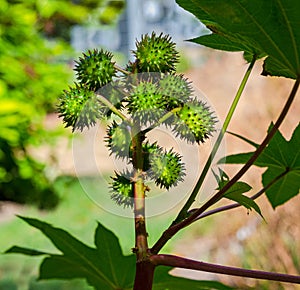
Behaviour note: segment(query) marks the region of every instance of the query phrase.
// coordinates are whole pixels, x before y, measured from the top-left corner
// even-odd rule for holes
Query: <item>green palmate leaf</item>
[[[4,253],[17,253],[32,256],[47,255],[40,267],[39,280],[48,279],[65,279],[84,278],[92,286],[98,290],[132,290],[134,280],[135,266],[136,259],[134,255],[124,256],[117,237],[109,230],[99,223],[95,232],[95,248],[88,246],[81,242],[64,230],[56,228],[49,224],[36,219],[19,217],[30,225],[40,230],[46,236],[47,236],[62,254],[54,254],[16,246],[11,247]],[[176,290],[186,289],[205,290],[211,289],[222,290],[229,290],[233,289],[218,282],[212,281],[196,281],[170,275],[169,272],[173,267],[158,267],[155,272],[155,278],[153,286],[153,290],[165,290],[169,289]]]
[[[261,211],[259,207],[255,202],[255,201],[250,198],[242,194],[249,191],[253,188],[251,186],[244,182],[237,182],[227,190],[223,197],[229,199],[238,203],[243,206],[249,210],[250,210],[254,209],[257,213],[263,217]],[[219,169],[219,175],[217,175],[214,171],[213,173],[218,183],[218,190],[222,189],[229,181],[229,177],[228,176],[223,170]]]
[[[180,277],[176,277],[169,274],[173,267],[163,267],[159,266],[155,271],[153,287],[152,290],[180,290],[184,289],[203,290],[231,290],[234,289],[221,283],[214,281],[202,281],[192,280]]]
[[[268,168],[262,176],[262,182],[265,188],[267,186],[266,194],[273,208],[284,203],[299,193],[300,183],[300,123],[293,133],[292,137],[288,142],[279,131],[275,135],[267,147],[254,163],[256,166]],[[238,164],[245,164],[253,154],[253,152],[247,152],[249,153],[238,154],[225,157],[220,160],[219,163]],[[273,183],[270,187],[268,186]]]
[[[41,252],[34,250],[18,247],[13,247],[5,253],[20,253],[28,255],[40,255],[44,254],[49,255],[43,261],[40,267],[40,272],[39,279],[62,279],[85,278],[90,285],[97,289],[119,290],[131,288],[134,279],[135,265],[135,255],[125,256],[123,255],[118,239],[113,233],[100,224],[98,224],[95,234],[95,241],[96,249],[88,246],[81,242],[64,230],[54,227],[44,222],[35,219],[20,217],[30,225],[42,231],[62,253],[61,255]]]
[[[217,0],[213,1],[209,0],[177,0],[177,3],[185,9],[192,13],[212,31],[212,34],[200,37],[191,41],[217,49],[231,51],[244,51],[246,56],[255,55],[258,57],[267,56],[264,62],[263,73],[265,75],[284,76],[290,78],[298,78],[300,75],[300,1],[296,0],[270,0],[266,1],[256,0]]]

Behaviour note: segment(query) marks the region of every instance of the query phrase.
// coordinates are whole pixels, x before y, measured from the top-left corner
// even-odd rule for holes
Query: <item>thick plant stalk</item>
[[[152,263],[148,261],[144,261],[140,262],[137,262],[136,267],[136,272],[133,290],[151,290],[152,288],[155,265]]]
[[[299,87],[300,79],[299,77],[295,83],[285,105],[282,110],[277,120],[272,128],[268,133],[263,141],[258,147],[252,156],[247,162],[227,184],[201,207],[188,217],[182,221],[174,225],[167,229],[152,248],[151,251],[153,254],[157,254],[161,248],[165,245],[170,238],[174,236],[177,232],[191,224],[202,214],[211,206],[221,199],[227,190],[241,178],[254,163],[259,156],[266,147],[275,134],[282,123],[290,108],[293,102]]]
[[[194,201],[202,185],[209,170],[213,160],[220,146],[226,131],[232,118],[234,112],[240,99],[243,92],[252,70],[256,61],[256,56],[253,56],[253,58],[247,69],[239,87],[234,99],[229,110],[223,125],[212,150],[205,165],[197,182],[190,196],[185,204],[172,224],[175,224],[187,217],[187,213]]]
[[[260,279],[267,280],[283,282],[287,282],[295,284],[300,284],[300,276],[285,274],[262,271],[254,270],[250,270],[241,268],[219,265],[203,262],[201,262],[172,255],[164,255],[160,254],[151,256],[150,260],[155,266],[161,265],[182,268],[208,272],[248,278]]]
[[[142,142],[143,137],[138,126],[132,129],[132,138],[133,156],[132,160],[135,173],[133,180],[134,205],[135,229],[135,246],[134,251],[136,255],[136,270],[134,286],[133,290],[151,290],[153,281],[154,267],[149,261],[148,256],[148,244],[147,239],[148,235],[146,230],[145,209],[145,195],[146,187],[143,181],[143,161]]]

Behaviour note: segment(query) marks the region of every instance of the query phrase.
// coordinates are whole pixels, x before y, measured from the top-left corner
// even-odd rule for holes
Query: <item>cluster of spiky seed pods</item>
[[[80,58],[75,67],[78,82],[63,93],[60,99],[58,110],[66,125],[78,130],[95,125],[98,120],[107,119],[114,116],[107,128],[107,146],[116,157],[124,159],[133,165],[133,172],[116,173],[112,180],[112,198],[118,205],[132,206],[134,194],[133,185],[134,181],[134,171],[138,169],[143,171],[143,180],[153,180],[157,186],[168,189],[182,180],[185,174],[181,156],[172,150],[167,151],[155,143],[151,144],[147,139],[147,133],[157,125],[165,125],[173,130],[175,135],[191,143],[198,143],[203,142],[211,135],[214,130],[215,119],[207,105],[193,97],[193,91],[190,82],[181,75],[176,75],[176,68],[179,58],[175,45],[169,36],[152,34],[145,34],[140,41],[136,43],[136,49],[133,53],[135,57],[134,61],[129,62],[125,69],[119,69],[112,60],[113,54],[102,50],[89,51]],[[133,140],[140,142],[139,157],[143,162],[136,161],[136,145],[133,145]]]

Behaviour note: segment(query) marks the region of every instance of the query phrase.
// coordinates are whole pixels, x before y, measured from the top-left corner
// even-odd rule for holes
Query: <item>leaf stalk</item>
[[[244,269],[242,268],[232,267],[202,262],[184,258],[172,255],[165,255],[161,254],[159,255],[154,255],[150,257],[150,261],[156,266],[161,265],[182,268],[195,270],[213,273],[250,278],[285,282],[296,284],[300,284],[300,276],[263,271]]]
[[[172,226],[167,229],[158,240],[152,248],[151,251],[153,254],[157,254],[161,248],[165,245],[170,238],[174,236],[177,232],[191,224],[203,213],[211,206],[221,199],[228,189],[240,179],[254,163],[266,147],[275,134],[282,123],[288,112],[294,100],[299,87],[300,81],[299,77],[295,82],[290,94],[277,120],[262,142],[251,157],[245,164],[227,184],[219,191],[209,199],[206,203],[187,218]]]
[[[232,103],[216,141],[210,154],[205,165],[197,182],[190,196],[183,207],[174,221],[172,225],[173,225],[181,221],[187,217],[187,213],[194,201],[198,193],[201,188],[207,174],[209,170],[213,160],[220,146],[226,131],[228,127],[233,115],[239,101],[246,85],[252,70],[256,61],[256,56],[254,56],[246,71],[237,92]]]

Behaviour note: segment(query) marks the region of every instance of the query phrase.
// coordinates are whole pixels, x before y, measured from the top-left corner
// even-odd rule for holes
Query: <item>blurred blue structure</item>
[[[89,27],[79,26],[75,26],[72,31],[71,39],[73,47],[78,51],[83,51],[97,47],[104,47],[109,50],[121,52],[127,57],[129,57],[129,51],[134,49],[136,39],[140,39],[140,35],[154,31],[159,34],[161,32],[171,35],[174,41],[181,44],[183,40],[195,37],[205,33],[206,29],[195,17],[184,10],[177,5],[174,0],[126,0],[126,8],[120,17],[117,25],[113,26]]]

